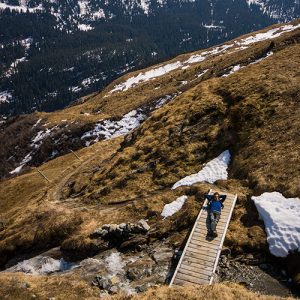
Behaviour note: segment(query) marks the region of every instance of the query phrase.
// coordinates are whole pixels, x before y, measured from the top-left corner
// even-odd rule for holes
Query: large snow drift
[[[222,153],[216,158],[208,162],[204,167],[204,168],[197,173],[186,177],[180,180],[173,185],[172,189],[175,189],[181,186],[189,186],[195,184],[193,183],[202,182],[206,182],[213,183],[218,180],[225,180],[228,178],[228,174],[227,170],[230,160],[230,154],[229,150],[227,150]]]
[[[260,215],[264,222],[267,235],[267,239],[269,246],[270,252],[277,257],[286,257],[290,251],[296,250],[300,251],[300,198],[286,198],[281,194],[277,192],[273,192],[271,193],[264,193],[257,197],[252,197],[253,200]]]

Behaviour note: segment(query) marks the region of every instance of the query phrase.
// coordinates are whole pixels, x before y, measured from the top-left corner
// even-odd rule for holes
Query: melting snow
[[[56,126],[50,129],[46,128],[46,130],[39,131],[36,135],[32,138],[31,147],[36,150],[40,147],[44,139],[49,136],[52,130],[53,130],[58,127]],[[13,170],[8,173],[12,174],[16,174],[19,173],[26,164],[32,160],[32,156],[34,151],[33,149],[29,154],[27,154],[21,162],[20,165]],[[37,126],[41,120],[41,119],[37,121],[37,122],[34,126],[33,124],[33,128]]]
[[[38,7],[31,8],[25,5],[17,6],[13,5],[9,5],[5,3],[0,3],[0,10],[10,9],[8,10],[12,11],[16,11],[20,13],[26,13],[27,11],[31,13],[36,13],[34,12],[42,11],[44,10],[42,6],[43,5],[36,6]]]
[[[12,97],[12,94],[11,93],[7,91],[2,91],[4,92],[0,92],[0,104],[3,103],[7,102],[7,104]]]
[[[12,267],[5,270],[7,272],[22,272],[33,275],[39,275],[48,274],[56,272],[60,272],[70,270],[73,266],[74,268],[74,264],[67,262],[63,259],[54,259],[50,257],[44,256],[39,256],[26,260],[25,260]]]
[[[135,76],[128,78],[126,81],[115,86],[110,92],[111,93],[119,91],[126,91],[139,83],[148,81],[161,76],[167,74],[172,71],[176,70],[180,68],[185,69],[189,68],[190,64],[198,63],[204,61],[209,57],[215,55],[226,53],[228,49],[234,48],[236,49],[234,52],[241,50],[246,49],[248,45],[265,40],[277,38],[283,34],[300,28],[300,24],[296,25],[286,25],[274,28],[269,30],[265,32],[255,34],[243,39],[233,41],[233,43],[215,47],[210,50],[204,51],[199,54],[195,54],[191,55],[188,59],[182,62],[180,61],[159,66],[144,72],[142,72]]]
[[[115,121],[116,120],[102,120],[97,123],[94,129],[85,133],[80,139],[85,139],[96,138],[92,141],[97,142],[101,139],[110,139],[124,135],[128,133],[138,127],[139,127],[142,122],[146,119],[148,114],[144,112],[144,108],[141,107],[136,110],[133,110],[126,114],[119,120]],[[176,96],[177,95],[167,95],[155,101],[151,107],[149,108],[150,112],[160,107],[170,100]],[[85,146],[89,146],[91,143],[91,141],[87,141]]]
[[[286,257],[290,251],[300,250],[300,198],[285,198],[281,193],[275,192],[271,193],[264,193],[257,197],[252,197],[253,200],[260,215],[264,222],[267,235],[267,240],[269,245],[269,249],[272,254],[278,257]]]
[[[227,169],[231,158],[230,154],[231,153],[227,150],[222,153],[216,158],[210,161],[206,164],[202,170],[195,174],[193,174],[182,179],[177,182],[173,185],[172,189],[175,189],[181,186],[189,186],[199,182],[206,182],[213,183],[218,180],[225,180],[228,178],[228,174]]]
[[[85,24],[78,24],[78,29],[81,31],[89,31],[94,29],[91,25]]]
[[[169,217],[173,215],[181,209],[188,197],[188,196],[185,196],[185,195],[178,198],[174,201],[170,203],[165,205],[161,214],[161,216],[165,218]]]
[[[143,120],[145,120],[145,115],[137,110],[134,110],[124,115],[122,119],[118,121],[104,120],[97,124],[94,129],[90,131],[85,133],[82,137],[82,139],[96,136],[96,139],[93,141],[99,141],[100,137],[104,137],[105,139],[109,139],[117,137],[126,134],[132,130],[138,127]],[[91,143],[90,142],[86,142],[87,146]]]
[[[159,77],[179,68],[181,66],[181,62],[177,61],[177,62],[158,67],[145,72],[146,73],[140,73],[136,76],[128,78],[125,82],[118,85],[109,93],[112,93],[118,91],[125,91],[132,87],[133,86],[141,82],[144,82],[154,78]]]

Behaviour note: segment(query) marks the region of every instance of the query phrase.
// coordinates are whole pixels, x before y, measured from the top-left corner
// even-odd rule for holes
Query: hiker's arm
[[[223,203],[226,199],[227,195],[220,195],[220,201]]]
[[[206,199],[210,202],[212,199],[212,195],[206,194],[205,195],[205,199]]]

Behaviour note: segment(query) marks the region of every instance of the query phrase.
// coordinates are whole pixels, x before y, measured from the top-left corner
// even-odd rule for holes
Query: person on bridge
[[[217,192],[216,192],[212,195],[205,195],[205,198],[208,199],[209,217],[210,225],[209,223],[208,233],[209,235],[217,237],[218,236],[216,228],[217,225],[221,215],[221,211],[224,207],[223,203],[226,199],[226,195],[221,195]]]

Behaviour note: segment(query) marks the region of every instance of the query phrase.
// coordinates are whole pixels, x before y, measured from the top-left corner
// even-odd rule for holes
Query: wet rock
[[[109,289],[109,293],[112,294],[117,294],[119,291],[120,290],[118,286],[115,285],[113,286]]]
[[[145,220],[140,220],[138,223],[138,224],[144,232],[148,232],[150,230],[150,226],[148,224]]]
[[[125,269],[126,273],[126,276],[131,280],[135,280],[140,279],[146,277],[148,277],[152,275],[152,270],[154,263],[154,261],[149,258],[148,259],[144,259],[138,260],[134,262],[127,264]]]
[[[167,247],[162,247],[160,248],[156,248],[152,255],[153,257],[153,258],[157,264],[163,263],[170,262],[173,256],[173,250]]]
[[[108,291],[112,286],[113,285],[111,280],[109,278],[105,278],[101,276],[98,275],[93,282],[93,285],[100,287],[99,288],[103,290],[107,290]]]
[[[134,239],[130,238],[133,236],[140,235],[147,235],[148,231],[150,230],[150,226],[148,224],[145,220],[141,220],[136,223],[122,223],[118,225],[116,224],[105,224],[100,228],[98,228],[91,233],[90,236],[91,239],[101,239],[108,240],[117,246],[117,244],[121,244],[129,239],[128,243],[122,246],[123,248],[131,245],[135,246],[139,243]],[[141,244],[145,243],[145,239],[139,238],[142,242]]]
[[[97,228],[97,229],[93,231],[90,235],[90,238],[94,239],[103,237],[103,236],[107,235],[108,231],[106,230],[101,228]]]
[[[134,237],[129,239],[122,243],[121,242],[120,249],[124,250],[130,248],[134,249],[141,250],[141,246],[147,244],[148,240],[147,237],[143,236],[136,236]]]

